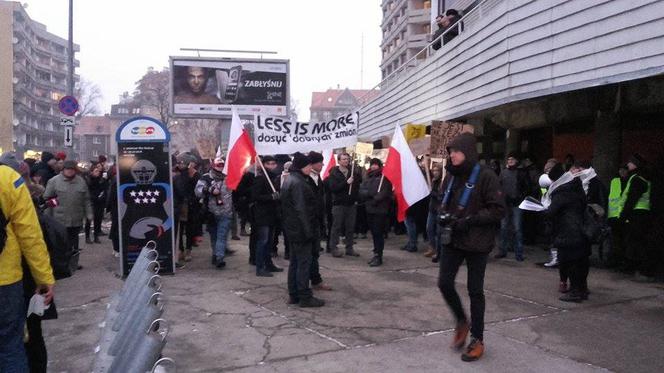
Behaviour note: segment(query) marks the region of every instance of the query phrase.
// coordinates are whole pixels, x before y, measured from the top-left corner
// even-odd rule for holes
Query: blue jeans
[[[407,248],[417,248],[417,243],[418,237],[417,226],[415,217],[407,216],[404,222],[406,228],[408,239]]]
[[[0,286],[0,372],[5,373],[23,373],[29,371],[23,340],[24,323],[26,318],[26,314],[24,302],[22,281],[19,281],[13,284]]]
[[[511,206],[507,205],[507,215],[501,220],[501,241],[500,250],[501,254],[506,254],[509,246],[513,248],[516,257],[523,257],[522,224],[522,210],[517,207],[519,206]],[[510,224],[514,231],[514,237],[510,233]]]
[[[274,240],[274,232],[275,230],[273,226],[259,226],[255,227],[251,227],[257,229],[256,256],[255,260],[256,266],[256,273],[267,270],[268,261],[271,250]]]
[[[437,245],[438,239],[438,228],[437,219],[438,213],[430,211],[427,218],[427,223],[426,228],[427,232],[427,236],[432,249],[438,252],[438,243]]]
[[[208,230],[210,234],[211,243],[214,254],[218,260],[222,260],[225,256],[226,249],[227,245],[227,239],[229,231],[231,221],[231,217],[221,216],[214,216],[216,225],[208,225]]]

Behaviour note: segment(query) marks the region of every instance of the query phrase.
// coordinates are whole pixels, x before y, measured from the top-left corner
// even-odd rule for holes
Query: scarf
[[[223,172],[222,171],[218,171],[213,168],[211,168],[210,171],[210,176],[216,181],[218,181],[223,180],[224,176]]]
[[[574,175],[575,177],[579,177],[581,179],[584,191],[587,196],[587,194],[590,180],[597,176],[597,175],[595,171],[592,167],[587,169],[586,169],[575,174]]]

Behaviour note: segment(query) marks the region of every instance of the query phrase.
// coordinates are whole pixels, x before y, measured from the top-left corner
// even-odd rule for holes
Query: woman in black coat
[[[586,209],[586,197],[580,178],[575,178],[568,182],[559,186],[551,192],[551,203],[547,211],[547,216],[552,224],[553,247],[558,249],[559,268],[561,273],[561,280],[568,275],[570,280],[570,291],[561,297],[560,301],[579,302],[588,298],[587,278],[589,269],[589,257],[591,253],[591,246],[583,231],[584,214]],[[549,176],[553,181],[558,180],[563,174],[562,166],[558,164],[550,171]]]

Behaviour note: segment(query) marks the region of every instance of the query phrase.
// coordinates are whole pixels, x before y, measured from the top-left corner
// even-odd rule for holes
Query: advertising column
[[[117,190],[121,267],[123,277],[128,275],[142,248],[151,240],[156,242],[161,274],[174,274],[174,236],[173,201],[170,152],[169,148],[170,134],[164,125],[155,119],[146,117],[135,117],[123,123],[116,132],[116,140],[118,144],[118,155]]]

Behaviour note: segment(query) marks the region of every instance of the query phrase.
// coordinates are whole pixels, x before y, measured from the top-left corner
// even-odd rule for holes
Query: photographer
[[[225,162],[223,158],[216,158],[209,172],[202,176],[198,181],[195,188],[195,196],[204,200],[203,204],[207,219],[207,226],[213,251],[212,260],[212,264],[218,269],[223,269],[226,265],[224,258],[227,254],[227,241],[231,220],[233,213],[232,193],[227,187],[223,170]]]
[[[440,228],[440,243],[443,247],[440,260],[440,268],[438,285],[445,300],[456,317],[457,323],[453,346],[459,350],[464,347],[469,329],[471,333],[471,341],[462,357],[462,361],[473,361],[479,359],[484,351],[483,338],[485,301],[483,288],[485,271],[488,255],[494,246],[495,237],[499,230],[501,220],[505,213],[504,197],[496,174],[489,168],[479,165],[475,138],[472,134],[464,133],[451,140],[448,146],[449,159],[446,168],[448,172],[443,182],[444,195],[441,204],[439,220]],[[454,284],[457,271],[465,259],[468,271],[468,289],[471,305],[471,316],[472,326],[470,326]]]

